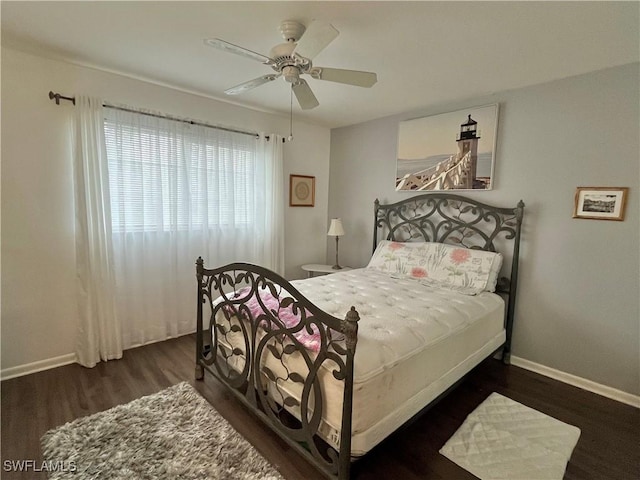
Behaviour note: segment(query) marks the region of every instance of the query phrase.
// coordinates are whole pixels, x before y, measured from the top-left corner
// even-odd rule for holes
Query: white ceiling
[[[271,47],[284,41],[279,32],[280,21],[293,18],[306,24],[315,19],[332,23],[341,33],[314,61],[314,65],[378,72],[378,83],[370,89],[308,79],[321,105],[303,113],[294,101],[295,115],[328,127],[345,126],[397,113],[454,102],[614,66],[639,61],[639,2],[369,2],[365,1],[315,2],[184,2],[152,1],[132,2],[1,2],[2,40],[5,45],[115,72],[271,112],[288,113],[290,99],[288,86],[282,78],[239,96],[227,97],[223,90],[272,71],[263,64],[205,46],[202,39],[214,36],[267,55]]]

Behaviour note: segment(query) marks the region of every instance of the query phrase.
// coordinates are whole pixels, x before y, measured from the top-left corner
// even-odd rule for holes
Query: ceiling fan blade
[[[269,74],[243,83],[230,88],[225,90],[225,94],[230,95],[237,95],[274,80],[280,76],[279,74]]]
[[[308,84],[304,79],[300,79],[298,83],[293,85],[292,88],[298,102],[303,110],[311,109],[317,107],[319,103]]]
[[[340,33],[330,24],[317,21],[313,21],[308,27],[302,37],[298,42],[294,52],[298,55],[305,58],[312,59],[333,41]]]
[[[204,42],[207,45],[229,53],[231,53],[251,59],[259,61],[265,64],[272,64],[274,60],[266,56],[242,47],[233,44],[217,38],[205,39]]]
[[[377,73],[333,68],[315,67],[308,72],[314,79],[323,80],[340,83],[363,87],[372,87],[377,81]]]

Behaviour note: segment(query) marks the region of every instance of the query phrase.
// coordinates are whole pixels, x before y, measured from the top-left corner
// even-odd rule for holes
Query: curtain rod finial
[[[56,94],[52,91],[50,91],[49,94],[49,99],[53,100],[54,98],[56,103],[58,106],[60,103],[60,94]]]
[[[49,99],[54,100],[55,100],[56,105],[60,105],[60,100],[62,99],[70,101],[75,105],[75,97],[67,97],[58,93],[51,91],[50,90],[49,95]]]

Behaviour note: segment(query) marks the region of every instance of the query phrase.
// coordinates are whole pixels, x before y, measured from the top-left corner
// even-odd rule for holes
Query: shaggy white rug
[[[87,417],[81,418],[49,431],[41,438],[44,460],[65,467],[49,473],[49,479],[98,480],[141,480],[190,479],[283,480],[277,471],[191,386],[187,383],[181,383],[162,391]]]
[[[569,425],[494,392],[468,416],[462,425],[441,449],[440,453],[483,480],[562,480],[568,461],[580,435],[580,431],[577,427]]]

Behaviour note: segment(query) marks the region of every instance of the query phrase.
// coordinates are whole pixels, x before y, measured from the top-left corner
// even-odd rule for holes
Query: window
[[[107,108],[104,129],[108,165],[112,228],[113,232],[129,232],[198,230],[216,227],[247,228],[255,224],[256,139],[251,136],[132,113]]]

